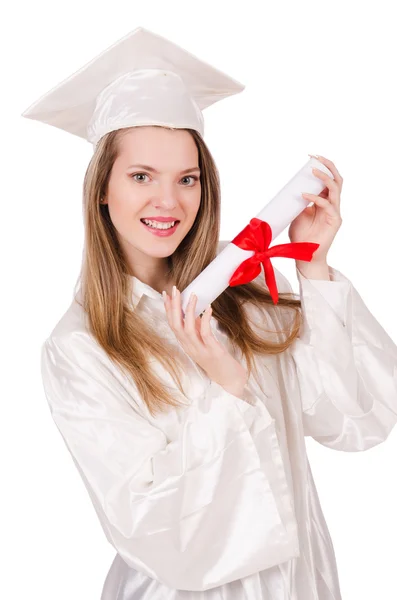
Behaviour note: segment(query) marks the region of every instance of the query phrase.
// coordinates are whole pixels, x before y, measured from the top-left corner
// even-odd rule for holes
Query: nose
[[[171,183],[165,183],[160,186],[158,191],[158,195],[153,200],[154,205],[161,207],[167,210],[171,210],[178,204],[177,191],[175,186]]]

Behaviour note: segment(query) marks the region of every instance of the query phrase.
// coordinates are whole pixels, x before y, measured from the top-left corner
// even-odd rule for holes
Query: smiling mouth
[[[171,221],[165,222],[141,218],[140,221],[145,225],[148,227],[162,231],[166,231],[171,228],[175,227],[176,225],[180,223],[180,221],[178,220]],[[154,223],[157,225],[150,225],[150,223]],[[171,223],[173,223],[172,227]],[[158,225],[160,226],[155,226]]]
[[[175,221],[173,226],[169,227],[154,227],[147,224],[141,219],[142,220],[140,220],[142,224],[146,229],[149,232],[153,235],[159,237],[169,237],[173,235],[179,225],[180,221]]]

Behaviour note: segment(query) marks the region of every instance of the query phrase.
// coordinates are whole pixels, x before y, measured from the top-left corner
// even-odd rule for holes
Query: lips
[[[159,217],[155,218],[142,218],[139,220],[144,221],[142,220],[152,221],[160,223],[174,222],[180,222],[179,220],[175,218],[165,217]]]
[[[169,219],[163,220],[155,219],[141,218],[140,220],[141,222],[148,221],[152,221],[156,223],[169,223],[173,222],[177,223],[181,222],[177,219]]]
[[[176,230],[179,224],[179,221],[176,221],[174,225],[170,227],[166,228],[162,228],[152,227],[148,225],[145,224],[141,218],[141,222],[145,229],[153,235],[160,237],[168,237],[172,235]]]

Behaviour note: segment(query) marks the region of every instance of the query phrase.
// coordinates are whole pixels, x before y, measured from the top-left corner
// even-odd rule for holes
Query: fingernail
[[[194,300],[196,297],[197,296],[193,293],[192,293],[189,299],[189,302],[187,303],[192,304]]]
[[[319,158],[319,155],[316,155],[308,154],[310,157]]]
[[[173,285],[172,292],[172,298],[175,298],[176,296],[176,287],[177,286]]]
[[[162,294],[163,300],[166,301],[166,297],[167,297],[166,291],[163,291]]]

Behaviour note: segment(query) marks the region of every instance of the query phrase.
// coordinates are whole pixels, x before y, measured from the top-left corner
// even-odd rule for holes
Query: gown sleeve
[[[288,350],[295,364],[302,402],[304,434],[311,437],[324,446],[340,451],[363,451],[381,443],[386,439],[397,421],[397,349],[396,345],[370,311],[350,280],[339,271],[329,266],[330,280],[308,279],[297,269],[302,307],[303,323],[299,335]],[[278,272],[278,277],[283,281],[286,291],[293,291],[287,279]]]
[[[130,392],[111,371],[99,348],[82,335],[51,336],[43,343],[41,358],[43,385],[52,415],[85,485],[107,538],[128,565],[174,589],[203,591],[260,571],[300,554],[295,520],[274,421],[260,399],[247,390],[247,400],[230,394],[214,382],[188,405],[180,409],[177,435],[171,440],[144,415],[139,397],[129,398]]]

